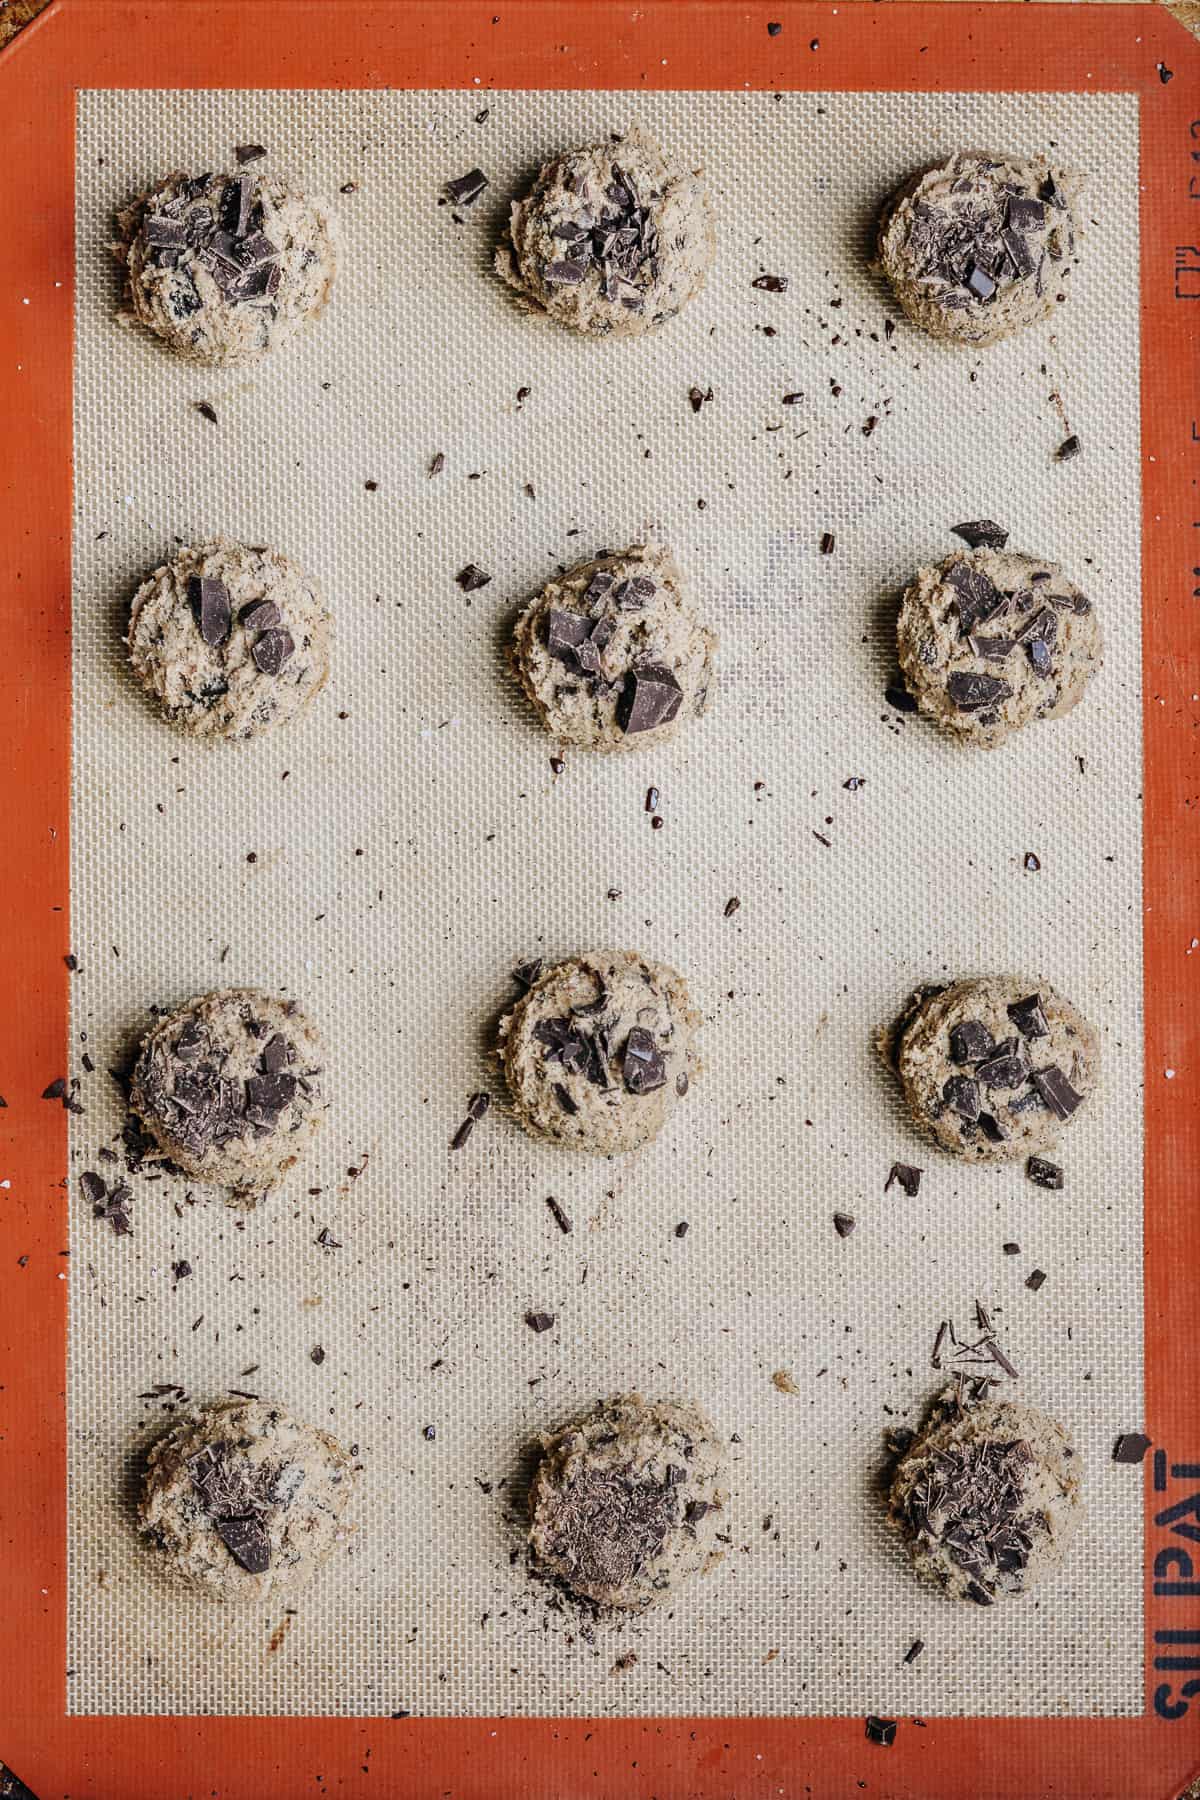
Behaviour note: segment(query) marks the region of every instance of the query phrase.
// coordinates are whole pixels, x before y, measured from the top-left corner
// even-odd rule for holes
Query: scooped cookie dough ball
[[[633,1393],[603,1401],[557,1435],[542,1438],[543,1453],[530,1492],[530,1543],[537,1559],[576,1594],[602,1607],[636,1610],[668,1597],[690,1576],[710,1566],[722,1554],[714,1546],[727,1496],[724,1453],[713,1426],[694,1405],[669,1402],[652,1403]]]
[[[529,990],[499,1024],[499,1052],[518,1119],[532,1134],[578,1149],[604,1155],[630,1151],[655,1138],[702,1066],[693,1041],[701,1023],[682,977],[669,967],[625,950],[584,953],[542,972],[539,965],[528,971]]]
[[[243,172],[234,174],[171,175],[119,214],[115,255],[125,267],[128,311],[179,356],[207,366],[236,366],[256,362],[286,342],[325,309],[336,271],[334,223],[322,204],[299,194],[275,176]]]
[[[131,1081],[130,1106],[166,1158],[189,1177],[230,1190],[237,1201],[250,1205],[301,1158],[324,1118],[324,1051],[316,1030],[297,1003],[251,989],[233,989],[201,996],[157,1023],[143,1041]]]
[[[901,1535],[916,1572],[952,1597],[985,1606],[1025,1592],[1060,1565],[1082,1517],[1080,1460],[1062,1428],[1040,1411],[1022,1404],[986,1401],[963,1407],[954,1388],[948,1388],[934,1405],[922,1429],[896,1467],[890,1490],[889,1519]]]
[[[964,741],[992,749],[1030,722],[1064,716],[1077,704],[1104,657],[1100,621],[1089,599],[1052,562],[1002,548],[983,546],[951,556],[939,566],[921,569],[903,596],[897,627],[898,658],[910,691],[926,715]]]
[[[681,575],[666,550],[649,543],[582,563],[548,583],[520,616],[513,633],[512,660],[522,686],[545,728],[561,743],[606,752],[654,747],[674,736],[688,720],[703,713],[712,691],[716,635],[697,620],[686,601]]]
[[[264,1599],[296,1594],[352,1528],[343,1519],[355,1485],[350,1455],[329,1434],[293,1419],[279,1407],[256,1400],[219,1402],[180,1422],[150,1450],[139,1510],[140,1527],[183,1580],[221,1600]]]
[[[318,587],[293,561],[275,550],[249,547],[221,539],[182,550],[171,562],[155,570],[133,596],[127,641],[133,673],[167,720],[193,736],[244,740],[277,727],[300,714],[328,679],[331,623]]]
[[[603,144],[571,151],[543,167],[527,197],[512,204],[510,223],[495,257],[498,273],[520,293],[525,305],[586,336],[638,336],[673,318],[702,287],[714,257],[715,239],[709,197],[699,174],[667,162],[656,142],[637,126]]]
[[[965,151],[910,178],[884,205],[877,231],[877,258],[907,316],[935,338],[977,345],[991,344],[1050,316],[1065,296],[1063,281],[1076,248],[1079,178],[1036,157],[1026,160]]]
[[[1061,1129],[1086,1102],[1098,1084],[1101,1054],[1096,1033],[1071,1004],[1047,986],[1018,977],[973,978],[919,992],[893,1038],[895,1064],[913,1120],[949,1152],[976,1161],[1009,1161],[1052,1147]]]

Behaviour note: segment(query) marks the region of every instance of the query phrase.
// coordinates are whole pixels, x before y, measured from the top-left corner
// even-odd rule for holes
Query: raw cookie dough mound
[[[1008,1161],[1047,1149],[1097,1086],[1101,1053],[1095,1032],[1070,1003],[1049,988],[1018,977],[966,979],[919,993],[895,1037],[895,1064],[915,1124],[928,1130],[943,1149],[976,1161]]]
[[[608,752],[657,746],[676,734],[686,721],[704,712],[714,679],[712,665],[717,637],[694,617],[685,599],[679,571],[666,550],[648,543],[582,563],[548,583],[520,616],[513,633],[512,659],[521,684],[546,729],[561,743]]]
[[[254,363],[296,335],[304,324],[324,311],[336,271],[334,227],[322,204],[297,193],[275,176],[242,172],[237,174],[171,175],[119,214],[115,254],[126,270],[128,306],[133,315],[182,357],[212,367]]]
[[[639,1609],[670,1595],[681,1583],[719,1558],[714,1542],[726,1496],[724,1455],[712,1424],[692,1405],[669,1402],[650,1403],[635,1393],[603,1401],[557,1435],[542,1439],[543,1453],[530,1492],[530,1542],[536,1557],[576,1594],[606,1608]]]
[[[692,1041],[702,1021],[692,1005],[683,978],[672,969],[629,951],[587,952],[533,976],[528,991],[499,1024],[499,1053],[519,1120],[532,1134],[599,1155],[630,1151],[655,1138],[702,1066]]]
[[[342,1518],[353,1489],[353,1465],[347,1452],[328,1434],[293,1419],[280,1408],[259,1400],[219,1402],[184,1420],[150,1450],[139,1512],[140,1527],[186,1581],[222,1600],[257,1599],[293,1594],[305,1585],[336,1544],[351,1535]]]
[[[230,1189],[242,1203],[252,1203],[298,1161],[321,1124],[327,1104],[323,1097],[324,1051],[315,1028],[297,1004],[253,989],[234,989],[202,996],[156,1024],[144,1039],[132,1077],[130,1106],[166,1157],[184,1173],[206,1183]]]
[[[637,336],[675,316],[702,287],[715,254],[715,239],[709,198],[699,175],[668,163],[654,140],[636,126],[623,136],[568,153],[543,167],[527,197],[512,204],[510,223],[495,257],[497,270],[521,295],[528,309],[543,312],[569,328],[588,336]]]
[[[289,558],[271,549],[252,548],[221,539],[182,550],[170,563],[155,570],[133,596],[127,642],[134,674],[169,721],[192,735],[241,739],[256,736],[297,716],[326,682],[329,670],[330,619],[316,585]]]
[[[1065,296],[1060,285],[1076,246],[1078,177],[1047,164],[1043,158],[1011,159],[978,152],[963,152],[912,177],[886,202],[878,225],[876,255],[904,311],[914,323],[936,338],[980,345],[993,343],[1048,317]]]
[[[1060,1565],[1081,1518],[1081,1462],[1060,1426],[1036,1409],[1015,1403],[986,1401],[963,1408],[951,1387],[939,1397],[917,1437],[897,1465],[890,1490],[889,1519],[901,1534],[916,1572],[954,1597],[985,1605],[1026,1591]]]
[[[992,749],[1031,721],[1062,717],[1077,704],[1102,661],[1103,641],[1099,619],[1089,599],[1051,562],[1002,548],[982,547],[952,555],[939,566],[921,569],[903,596],[897,627],[898,658],[909,689],[925,714],[964,740]]]

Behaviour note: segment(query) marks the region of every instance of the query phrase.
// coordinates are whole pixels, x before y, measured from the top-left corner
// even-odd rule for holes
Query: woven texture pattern
[[[310,1164],[249,1216],[180,1181],[134,1178],[133,1237],[119,1238],[72,1191],[70,1705],[80,1713],[1134,1713],[1140,1709],[1141,1479],[1108,1461],[1114,1434],[1141,1426],[1140,741],[1136,107],[1126,97],[85,92],[78,104],[73,1075],[86,1051],[71,1170],[90,1168],[123,1119],[113,1080],[154,1006],[242,983],[302,997],[327,1034],[333,1111]],[[1089,1521],[1062,1576],[1022,1602],[980,1613],[919,1588],[885,1530],[875,1489],[884,1427],[914,1420],[937,1384],[928,1356],[940,1318],[968,1334],[976,1297],[990,1310],[1025,1397],[1069,1425],[1085,1458]],[[294,349],[250,372],[198,372],[114,323],[118,279],[105,247],[113,207],[170,169],[221,166],[247,140],[340,209],[344,265],[329,313]],[[525,1570],[518,1514],[530,1440],[600,1394],[631,1389],[698,1400],[730,1440],[733,1493],[726,1560],[667,1610],[614,1626],[581,1618]],[[179,1396],[139,1399],[161,1383],[201,1401],[238,1388],[274,1398],[356,1447],[363,1466],[356,1540],[290,1614],[220,1611],[164,1582],[131,1522],[138,1459]],[[708,171],[719,214],[719,262],[703,296],[645,343],[581,343],[521,313],[489,269],[507,202],[549,154],[637,118]],[[954,548],[949,525],[985,514],[1010,526],[1013,545],[1061,560],[1103,611],[1108,663],[1081,708],[993,755],[965,752],[886,704],[895,598],[911,569]],[[623,1162],[592,1162],[536,1145],[511,1120],[485,1054],[516,963],[607,944],[637,948],[683,969],[705,1016],[705,1074],[660,1142]],[[501,656],[512,609],[557,566],[654,531],[671,545],[722,642],[714,706],[667,751],[600,761],[571,755],[559,777]],[[1091,173],[1085,255],[1055,326],[980,354],[939,349],[903,324],[864,265],[873,208],[910,169],[962,145],[1052,154]],[[1103,1035],[1105,1090],[1064,1141],[1065,1191],[1046,1194],[1015,1169],[961,1168],[913,1136],[872,1041],[917,983],[980,970],[1025,971],[1071,995]],[[249,746],[196,746],[158,722],[130,681],[120,640],[129,593],[174,544],[223,533],[283,549],[322,580],[335,615],[334,680],[300,724]],[[440,186],[479,164],[492,185],[457,221]],[[457,1155],[447,1145],[477,1086],[498,1102]],[[916,1199],[882,1187],[896,1158],[927,1169]],[[467,596],[454,575],[471,561],[493,580]],[[1070,430],[1084,454],[1053,460]]]

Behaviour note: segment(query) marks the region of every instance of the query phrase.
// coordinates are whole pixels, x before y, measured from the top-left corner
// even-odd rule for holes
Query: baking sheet
[[[129,1052],[148,1010],[215,985],[254,983],[304,998],[329,1037],[336,1103],[316,1157],[270,1204],[245,1217],[183,1183],[137,1180],[133,1238],[119,1239],[72,1200],[69,1703],[74,1711],[391,1714],[1137,1713],[1141,1707],[1141,1485],[1107,1459],[1114,1433],[1141,1423],[1137,103],[1124,96],[473,93],[92,93],[78,101],[73,1075],[90,1055],[72,1131],[76,1174],[121,1127],[120,1094],[105,1071]],[[927,1359],[940,1318],[968,1327],[976,1297],[990,1309],[1028,1397],[1072,1426],[1086,1461],[1090,1522],[1063,1576],[1019,1605],[968,1615],[915,1585],[882,1527],[873,1488],[883,1427],[912,1419],[937,1384]],[[698,1398],[733,1441],[732,1542],[724,1564],[664,1614],[595,1626],[530,1577],[519,1552],[518,1487],[528,1440],[598,1394],[632,1387]],[[340,205],[346,264],[331,312],[292,352],[255,371],[197,372],[113,323],[117,283],[104,247],[112,207],[170,168],[219,166],[245,140]],[[290,1613],[218,1611],[161,1581],[130,1525],[137,1455],[169,1418],[168,1382],[203,1400],[240,1387],[277,1398],[357,1446],[364,1467],[356,1542]],[[684,969],[705,1012],[708,1071],[672,1131],[632,1160],[595,1164],[534,1145],[497,1108],[458,1156],[448,1151],[516,963],[606,943],[639,947]],[[581,345],[519,314],[487,268],[507,200],[548,154],[637,118],[708,168],[722,222],[717,272],[686,316],[647,344]],[[911,567],[950,550],[949,524],[985,513],[1010,524],[1016,545],[1060,558],[1103,608],[1109,661],[1084,707],[993,756],[967,756],[887,706],[889,605]],[[604,763],[572,755],[558,778],[500,658],[511,609],[558,564],[653,529],[670,541],[722,639],[720,692],[709,718],[670,749]],[[1014,1170],[960,1170],[911,1136],[876,1059],[871,1036],[918,981],[986,969],[1024,969],[1075,997],[1105,1038],[1105,1096],[1065,1141],[1066,1191],[1047,1195]],[[980,354],[943,351],[899,325],[862,261],[873,206],[910,167],[963,143],[1054,153],[1093,173],[1087,252],[1055,328]],[[304,723],[239,748],[193,746],[154,720],[127,679],[119,636],[128,592],[175,543],[219,532],[279,545],[323,579],[337,616],[335,681]],[[440,184],[479,163],[492,187],[457,223]],[[918,1199],[881,1191],[896,1157],[927,1167]],[[494,576],[468,603],[453,577],[470,560]],[[751,288],[761,272],[787,274],[786,295]],[[564,1237],[544,1202],[552,1193],[575,1223]],[[555,1312],[554,1331],[533,1335],[526,1311]],[[643,810],[649,785],[661,789],[661,831]],[[835,1209],[859,1218],[845,1243],[832,1230]],[[1069,429],[1084,455],[1053,461]]]

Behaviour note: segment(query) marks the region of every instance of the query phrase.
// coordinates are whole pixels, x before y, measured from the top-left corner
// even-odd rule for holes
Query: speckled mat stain
[[[75,1195],[71,1258],[69,1707],[76,1713],[864,1714],[1135,1714],[1142,1706],[1141,1480],[1109,1459],[1113,1436],[1142,1423],[1137,101],[1130,96],[199,92],[81,93],[78,110],[73,834],[75,1177],[123,1123],[114,1082],[148,1012],[219,986],[256,985],[301,999],[327,1039],[332,1113],[311,1160],[249,1216],[182,1182],[136,1174],[125,1237]],[[968,1319],[980,1298],[1020,1379],[1005,1389],[1064,1421],[1084,1455],[1088,1517],[1063,1575],[1013,1606],[959,1610],[913,1581],[875,1495],[883,1427],[915,1419],[939,1381],[927,1364],[940,1319]],[[346,264],[326,316],[291,349],[254,371],[198,372],[116,325],[111,212],[168,170],[217,167],[247,139],[340,211]],[[274,1399],[352,1447],[363,1471],[355,1542],[290,1612],[217,1610],[160,1580],[131,1523],[136,1462],[184,1391],[200,1401],[242,1390]],[[731,1538],[724,1561],[665,1610],[614,1626],[575,1615],[525,1569],[520,1515],[529,1443],[605,1393],[695,1399],[729,1442]],[[519,312],[490,267],[508,202],[549,153],[637,119],[707,170],[718,210],[718,263],[704,293],[660,335],[641,343],[582,344]],[[954,549],[950,525],[987,515],[1009,526],[1014,547],[1059,560],[1103,612],[1107,664],[1080,707],[992,754],[972,754],[888,705],[895,598],[914,569]],[[658,1142],[625,1161],[592,1162],[534,1144],[509,1117],[487,1051],[517,963],[612,945],[679,967],[703,1012],[706,1069]],[[944,350],[912,333],[864,266],[874,206],[911,168],[960,144],[1053,154],[1095,175],[1080,266],[1053,325],[983,353]],[[1049,1193],[1013,1169],[961,1168],[911,1134],[872,1039],[920,982],[983,971],[1027,973],[1069,993],[1103,1036],[1105,1090],[1063,1147],[1066,1187]],[[672,746],[612,760],[569,754],[559,775],[503,658],[506,625],[556,567],[648,535],[670,546],[721,641],[714,704]],[[333,679],[303,719],[268,740],[210,747],[174,734],[149,711],[125,667],[121,638],[129,594],[179,544],[225,533],[290,554],[320,582],[334,617]],[[469,208],[439,203],[445,181],[482,167],[490,185]],[[448,1143],[479,1088],[497,1100],[457,1154]],[[882,1190],[893,1161],[925,1167],[918,1194]],[[454,578],[470,563],[492,579],[468,592]]]

